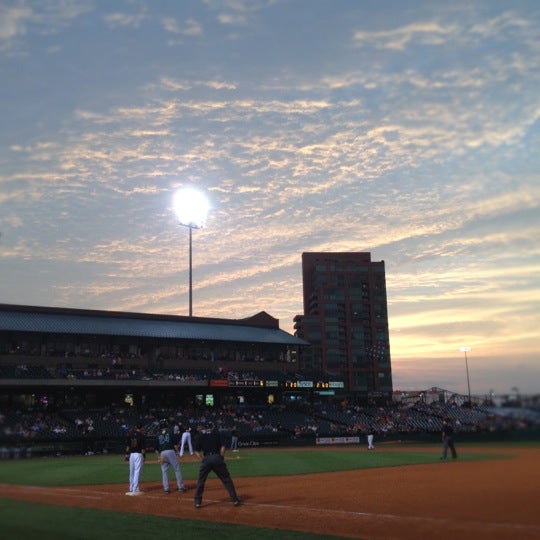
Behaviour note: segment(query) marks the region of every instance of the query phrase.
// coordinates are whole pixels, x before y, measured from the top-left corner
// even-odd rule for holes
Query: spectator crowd
[[[413,405],[397,405],[385,407],[364,407],[357,405],[320,403],[315,405],[275,406],[226,406],[219,408],[200,406],[177,409],[152,408],[138,412],[134,407],[113,404],[105,409],[52,411],[45,408],[24,410],[18,409],[0,413],[0,459],[31,457],[33,446],[44,441],[88,441],[89,446],[95,440],[122,440],[130,429],[139,422],[143,423],[146,434],[155,436],[160,418],[166,418],[178,425],[189,426],[195,431],[198,425],[211,421],[224,430],[238,432],[240,440],[261,435],[286,437],[291,440],[313,437],[363,436],[369,432],[375,433],[378,438],[403,439],[413,435],[440,433],[443,421],[451,421],[457,433],[488,433],[540,429],[540,411],[532,409],[509,409],[480,406],[471,408],[439,403],[427,404],[420,402]]]

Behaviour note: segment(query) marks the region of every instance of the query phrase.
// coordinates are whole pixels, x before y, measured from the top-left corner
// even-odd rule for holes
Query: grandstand
[[[510,415],[479,401],[472,407],[463,407],[457,395],[437,389],[407,395],[395,393],[399,402],[360,402],[344,391],[344,383],[329,373],[301,372],[297,360],[306,342],[279,329],[278,321],[264,312],[248,319],[238,320],[195,318],[7,305],[0,305],[0,454],[3,459],[36,455],[91,452],[114,452],[122,449],[127,432],[140,420],[149,436],[155,435],[159,418],[166,417],[178,423],[189,423],[195,430],[199,424],[212,419],[224,432],[236,428],[240,436],[240,446],[316,444],[322,438],[354,437],[359,443],[368,430],[374,430],[380,440],[438,440],[443,419],[452,419],[461,437],[491,434],[506,436],[515,433],[539,433],[539,410],[514,409]]]

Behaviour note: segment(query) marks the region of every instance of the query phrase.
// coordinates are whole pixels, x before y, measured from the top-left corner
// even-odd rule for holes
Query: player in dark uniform
[[[201,462],[198,479],[194,500],[195,507],[198,508],[201,506],[205,483],[210,472],[214,472],[222,482],[229,494],[231,501],[235,506],[239,506],[241,502],[236,492],[234,484],[224,460],[226,444],[223,436],[211,423],[204,428],[199,430],[199,433],[195,440],[195,453],[201,460]]]
[[[442,431],[443,451],[441,459],[447,459],[447,454],[449,448],[453,459],[457,459],[457,453],[454,444],[454,429],[452,425],[448,421],[444,420],[443,422]]]

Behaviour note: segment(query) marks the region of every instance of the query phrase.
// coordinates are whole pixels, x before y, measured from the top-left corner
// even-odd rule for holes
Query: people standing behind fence
[[[457,458],[457,453],[454,444],[454,429],[449,421],[444,420],[442,426],[442,433],[443,451],[441,459],[446,459],[447,457],[448,449],[450,449],[453,460]]]
[[[165,419],[161,419],[159,425],[159,430],[156,439],[155,449],[162,474],[162,482],[165,493],[170,493],[168,472],[170,466],[174,471],[177,484],[177,490],[181,492],[188,491],[184,484],[178,458],[179,449],[178,444],[179,438],[175,433],[174,427],[170,427],[169,422]]]
[[[180,426],[181,435],[180,446],[180,456],[183,457],[185,448],[187,446],[189,450],[189,454],[192,456],[194,452],[193,451],[191,431],[191,427],[185,423]]]
[[[143,426],[142,422],[139,422],[136,428],[128,434],[126,445],[126,459],[129,463],[129,490],[125,495],[132,496],[140,495],[141,493],[139,486],[139,482],[140,474],[142,470],[145,458],[146,448],[146,437],[142,430]]]

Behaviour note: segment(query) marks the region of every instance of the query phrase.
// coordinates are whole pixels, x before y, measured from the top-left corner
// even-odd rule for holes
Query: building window
[[[326,363],[327,367],[342,367],[346,366],[346,357],[343,351],[336,349],[327,349],[326,354]]]
[[[319,327],[308,327],[307,330],[307,341],[313,344],[314,343],[321,343],[321,331]]]

